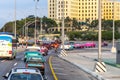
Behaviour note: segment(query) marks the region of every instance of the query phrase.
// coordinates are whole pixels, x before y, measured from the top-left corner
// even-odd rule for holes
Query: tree
[[[78,23],[76,19],[74,18],[73,17],[72,24],[72,30],[74,30],[74,28],[78,29]]]
[[[95,29],[98,25],[98,20],[93,20],[90,25],[90,27]]]
[[[120,27],[120,20],[116,20],[115,23],[115,30],[118,31]]]
[[[112,30],[113,24],[113,20],[105,20],[104,23],[105,24],[101,26],[104,27],[104,30]],[[102,22],[102,24],[103,24],[103,23]]]
[[[85,22],[87,27],[88,25],[90,28],[90,19],[88,18],[87,17]]]
[[[64,21],[65,23],[65,27],[70,27],[72,24],[72,20],[68,17],[66,17]]]

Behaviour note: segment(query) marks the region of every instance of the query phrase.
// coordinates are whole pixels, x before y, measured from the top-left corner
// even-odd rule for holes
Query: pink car
[[[96,46],[97,45],[93,42],[87,42],[86,44],[85,42],[85,47],[88,48],[92,48]]]
[[[74,48],[84,48],[86,46],[84,44],[80,43],[75,43],[74,46]]]

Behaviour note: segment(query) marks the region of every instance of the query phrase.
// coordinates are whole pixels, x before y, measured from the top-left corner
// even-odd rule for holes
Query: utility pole
[[[34,36],[35,44],[36,46],[36,42],[37,38],[36,39],[37,35],[36,28],[37,24],[36,24],[37,12],[37,2],[40,0],[34,0],[35,2],[35,23]]]
[[[99,29],[98,42],[99,43],[98,50],[98,60],[100,63],[101,59],[101,0],[99,0],[99,5],[98,6],[99,10],[98,8],[98,13],[99,17],[98,15],[99,21]]]
[[[94,69],[95,67],[95,72],[106,72],[106,66],[104,62],[103,62],[101,58],[102,58],[101,49],[101,8],[102,2],[101,1],[103,0],[98,0],[98,13],[99,25],[98,23],[99,27],[99,31],[98,35],[99,33],[98,38],[98,44],[99,42],[98,47],[98,61],[97,61],[95,66]]]
[[[14,5],[15,3],[14,7],[15,5],[14,9],[15,7],[14,14],[15,23],[14,28],[15,28],[14,32],[15,40],[16,38],[16,0],[13,1],[15,2]]]
[[[62,2],[62,8],[63,6],[62,12],[63,10],[62,17],[62,41],[63,51],[64,49],[64,6],[65,8],[64,0]]]
[[[115,41],[114,37],[115,39],[115,34],[114,36],[115,32],[115,9],[114,11],[115,7],[114,8],[115,4],[115,1],[113,1],[113,42],[112,46],[113,44],[111,51],[112,53],[116,53],[116,50],[114,42],[115,43],[114,39]]]

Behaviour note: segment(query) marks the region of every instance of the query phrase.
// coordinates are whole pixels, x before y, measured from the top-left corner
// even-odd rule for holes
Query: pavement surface
[[[87,49],[89,50],[84,50],[72,51],[74,50],[70,51],[66,51],[67,56],[63,55],[64,56],[59,55],[59,57],[67,61],[68,62],[69,62],[74,65],[75,65],[81,69],[95,77],[99,80],[120,80],[120,64],[116,64],[116,53],[111,53],[111,52],[110,50],[102,51],[101,54],[102,54],[101,58],[102,60],[105,64],[106,68],[106,72],[95,72],[95,66],[97,62],[98,58],[98,51],[96,50]]]

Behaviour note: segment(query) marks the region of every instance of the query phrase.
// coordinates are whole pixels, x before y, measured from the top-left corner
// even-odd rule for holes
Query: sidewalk
[[[120,65],[116,65],[116,54],[112,53],[111,52],[107,50],[107,51],[102,52],[102,61],[103,61],[105,62],[107,71],[102,73],[98,73],[94,71],[96,70],[94,68],[97,61],[98,56],[98,52],[96,51],[89,52],[88,50],[88,52],[80,50],[81,51],[74,52],[74,53],[71,51],[67,51],[68,56],[58,56],[61,58],[77,66],[81,69],[92,75],[97,78],[99,79],[97,80],[120,80]]]

